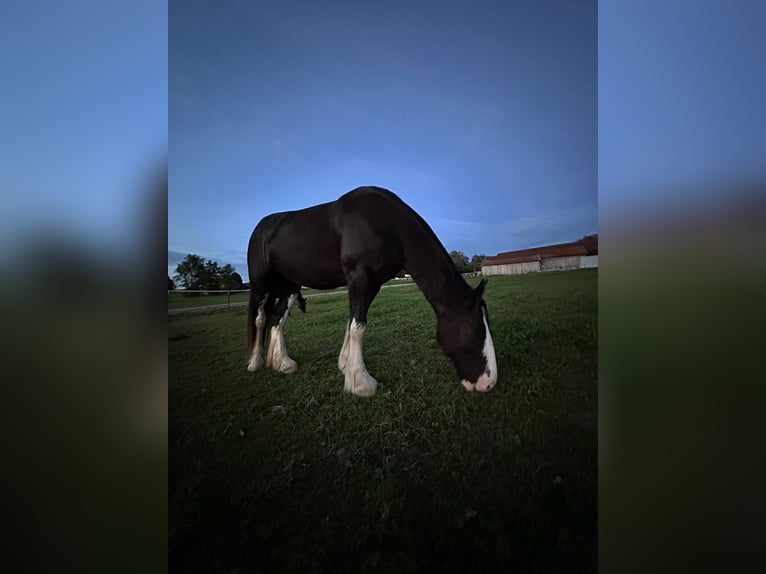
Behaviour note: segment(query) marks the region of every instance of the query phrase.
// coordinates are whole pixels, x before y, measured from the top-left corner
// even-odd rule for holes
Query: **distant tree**
[[[175,284],[173,280],[168,275],[168,290],[175,290]]]
[[[466,255],[462,252],[458,251],[451,251],[450,256],[458,271],[462,273],[469,272],[471,269],[469,260]]]
[[[181,263],[177,265],[174,277],[178,284],[182,285],[185,289],[203,289],[202,284],[205,277],[205,262],[202,257],[194,254],[188,254]]]
[[[176,267],[175,280],[189,290],[214,290],[225,289],[225,283],[235,272],[234,268],[229,264],[221,266],[216,261],[203,259],[202,257],[194,254],[190,254]],[[238,276],[240,283],[242,278]]]
[[[239,290],[243,289],[243,285],[242,278],[237,272],[232,272],[224,281],[224,288],[230,290]]]
[[[481,271],[481,265],[486,256],[487,255],[481,254],[474,254],[470,261],[470,266],[472,271]]]
[[[202,289],[207,289],[216,290],[222,288],[222,277],[221,268],[218,263],[212,260],[207,260],[205,263],[202,284]]]
[[[226,264],[218,269],[219,288],[222,289],[228,289],[229,280],[235,272],[235,270],[232,265]],[[241,283],[241,276],[238,275],[240,283]]]

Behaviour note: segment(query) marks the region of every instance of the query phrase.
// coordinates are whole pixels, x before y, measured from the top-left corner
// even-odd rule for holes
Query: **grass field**
[[[168,293],[168,309],[176,309],[215,305],[223,305],[227,304],[228,298],[227,294],[186,294],[181,291],[176,291]],[[230,297],[231,303],[240,303],[248,301],[248,293],[232,293]]]
[[[229,299],[226,293],[194,294],[188,293],[184,293],[183,290],[173,291],[168,293],[168,310],[228,304]],[[248,301],[249,293],[232,293],[230,297],[230,303],[243,303]],[[385,285],[400,284],[411,284],[412,280],[391,280]],[[311,289],[302,289],[304,296],[318,293],[322,293],[322,291]],[[332,291],[341,291],[346,289],[343,287]]]
[[[169,317],[169,565],[178,572],[489,572],[497,571],[562,572],[595,571],[597,534],[597,270],[583,270],[489,278],[486,293],[500,376],[496,388],[485,394],[465,392],[435,342],[435,317],[417,287],[382,290],[370,309],[364,361],[379,383],[377,395],[366,400],[345,393],[337,362],[347,316],[347,298],[341,296],[309,299],[305,315],[295,309],[286,326],[287,348],[300,370],[292,376],[264,370],[251,375],[245,369],[245,309]]]

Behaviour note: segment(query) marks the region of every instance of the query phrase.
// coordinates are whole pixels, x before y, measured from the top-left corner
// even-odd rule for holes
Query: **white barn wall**
[[[540,266],[542,271],[552,271],[559,270],[576,269],[580,267],[580,262],[581,256],[577,255],[576,256],[552,257],[543,259]]]
[[[492,265],[482,266],[482,275],[510,275],[523,274],[531,272],[540,272],[540,261],[531,261],[527,262],[498,265]]]
[[[598,268],[598,255],[591,256],[573,256],[546,258],[541,261],[534,261],[519,263],[496,265],[483,265],[480,272],[485,276],[492,275],[512,275],[523,274],[531,272],[566,270],[582,268]]]

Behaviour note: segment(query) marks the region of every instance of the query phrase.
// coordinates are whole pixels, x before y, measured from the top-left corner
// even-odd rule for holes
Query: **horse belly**
[[[303,234],[299,237],[291,237],[289,241],[280,242],[279,249],[272,248],[272,269],[283,276],[300,285],[317,289],[330,289],[345,285],[346,281],[341,265],[339,251],[335,242],[323,241],[315,235],[310,238]]]

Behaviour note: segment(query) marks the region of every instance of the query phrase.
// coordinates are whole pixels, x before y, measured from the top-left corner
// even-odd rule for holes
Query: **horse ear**
[[[485,287],[487,283],[487,279],[485,278],[480,281],[479,285],[475,288],[474,292],[478,298],[482,297]]]

